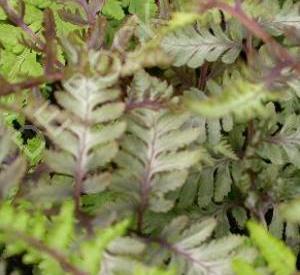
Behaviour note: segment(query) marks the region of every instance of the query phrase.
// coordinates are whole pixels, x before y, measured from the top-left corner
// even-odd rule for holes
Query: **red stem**
[[[0,92],[0,96],[2,96],[17,92],[26,89],[34,88],[47,82],[54,82],[62,79],[63,77],[63,73],[59,72],[49,75],[45,75],[27,80],[17,83],[10,83],[3,79],[2,79],[1,83]]]

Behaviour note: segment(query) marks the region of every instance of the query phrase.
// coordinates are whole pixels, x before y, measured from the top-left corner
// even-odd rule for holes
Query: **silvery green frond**
[[[165,83],[143,72],[136,75],[131,88],[129,91],[128,102],[137,107],[127,113],[127,132],[121,143],[121,150],[114,160],[120,169],[119,172],[114,174],[111,188],[116,191],[125,192],[129,194],[136,207],[144,213],[147,209],[157,212],[164,212],[168,211],[173,207],[174,201],[166,196],[169,192],[177,190],[184,184],[188,175],[188,169],[199,161],[202,155],[201,150],[190,148],[190,145],[196,141],[201,131],[186,124],[190,118],[190,113],[174,112],[162,106],[158,109],[145,106],[143,104],[149,102],[160,102],[165,98],[170,98],[172,94],[172,88]]]
[[[216,274],[234,274],[231,267],[231,260],[241,253],[245,253],[244,243],[245,241],[245,237],[234,235],[230,235],[221,239],[212,240],[211,237],[216,226],[216,221],[212,218],[203,220],[196,223],[190,223],[189,219],[183,216],[175,218],[169,225],[167,225],[160,235],[162,239],[167,245],[163,246],[168,252],[171,258],[170,263],[170,267],[176,267],[178,274],[201,274],[205,275]],[[158,253],[163,256],[162,252]]]
[[[1,119],[0,124],[0,198],[6,198],[9,194],[13,187],[17,186],[24,175],[26,171],[26,162],[24,158],[19,155],[17,147],[14,141],[15,136],[12,131],[5,127],[4,123]]]
[[[86,62],[82,71],[79,71],[78,64],[69,73],[69,77],[62,83],[64,90],[55,92],[56,99],[61,109],[55,107],[46,103],[39,108],[35,108],[34,119],[45,129],[47,134],[55,146],[54,150],[47,150],[44,158],[53,172],[60,173],[74,177],[75,184],[82,192],[89,193],[101,192],[108,186],[111,180],[111,176],[105,171],[105,167],[117,153],[118,147],[116,141],[124,132],[126,127],[126,123],[120,119],[125,109],[125,104],[119,101],[120,91],[113,86],[118,80],[120,65],[119,59],[113,55],[109,55],[105,52],[95,53],[91,51],[86,54],[81,62]]]
[[[124,237],[120,237],[111,242],[103,256],[101,266],[101,270],[99,274],[108,275],[114,275],[119,274],[130,275],[134,274],[139,275],[146,274],[169,275],[173,275],[177,274],[175,270],[169,269],[171,271],[165,271],[162,269],[153,267],[140,260],[145,253],[147,246],[144,242],[136,238]]]
[[[205,28],[199,27],[197,29],[191,26],[185,27],[168,34],[162,39],[162,47],[170,56],[174,58],[174,65],[177,66],[187,65],[192,68],[200,67],[205,61],[213,62],[219,59],[228,64],[234,62],[238,56],[242,48],[242,44],[240,39],[235,41],[224,32],[219,25],[212,25],[212,32]]]
[[[270,14],[266,14],[262,16],[259,20],[259,22],[273,34],[276,35],[281,35],[288,28],[300,30],[300,7],[299,3],[295,3],[291,0],[286,0],[283,4],[281,8],[279,4],[278,6],[278,1],[271,1],[275,3],[273,4],[274,8]],[[267,3],[269,1],[264,1],[266,6],[271,3]]]
[[[214,200],[217,202],[221,202],[223,201],[225,196],[227,196],[230,191],[231,191],[232,179],[231,177],[228,163],[223,164],[225,165],[220,165],[217,169],[215,173],[216,173],[215,183],[215,187]]]

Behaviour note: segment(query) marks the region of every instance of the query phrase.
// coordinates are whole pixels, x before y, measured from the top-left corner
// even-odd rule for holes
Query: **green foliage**
[[[125,16],[124,8],[125,9],[126,7],[131,14],[135,14],[143,21],[149,20],[150,18],[154,16],[157,10],[157,8],[156,4],[154,0],[147,0],[143,1],[137,0],[107,0],[102,11],[104,14],[114,19],[119,20],[123,19]]]
[[[42,59],[38,52],[28,47],[22,43],[22,39],[29,39],[29,35],[21,29],[6,21],[7,17],[2,9],[0,7],[0,21],[1,19],[0,28],[1,36],[0,41],[2,45],[1,53],[0,70],[1,75],[11,81],[15,82],[31,76],[38,76],[42,74],[43,70],[41,62],[37,60]],[[64,7],[54,1],[45,1],[25,1],[25,12],[24,21],[35,33],[39,34],[42,29],[43,17],[43,13],[42,9],[50,7],[54,12],[56,24],[56,28],[60,36],[62,35],[79,28],[61,20],[57,12]],[[9,3],[12,7],[16,6],[17,1],[9,1]]]
[[[253,266],[246,262],[242,260],[236,259],[233,262],[233,269],[236,274],[237,275],[257,275],[259,274],[255,269]]]
[[[250,234],[250,238],[255,246],[257,247],[261,255],[266,262],[268,267],[274,274],[279,275],[289,275],[295,273],[296,258],[290,249],[281,241],[275,238],[271,235],[260,225],[254,222],[250,221],[247,226]],[[260,274],[255,268],[246,262],[241,260],[235,260],[233,264],[236,274]]]
[[[89,274],[98,274],[101,267],[101,261],[104,256],[105,250],[112,241],[125,233],[130,222],[125,221],[115,225],[107,229],[99,230],[91,237],[87,236],[85,232],[76,232],[75,228],[76,224],[76,220],[74,216],[74,207],[72,202],[68,201],[63,204],[58,214],[52,217],[51,222],[39,211],[30,214],[31,210],[23,207],[16,209],[8,203],[2,204],[0,210],[0,243],[6,244],[5,255],[10,256],[24,253],[23,258],[24,263],[31,264],[37,264],[41,274],[64,274],[69,273],[78,274],[86,272]],[[76,251],[72,248],[76,246]]]
[[[268,110],[263,103],[269,100],[276,98],[276,95],[272,94],[261,84],[253,83],[238,73],[234,72],[231,76],[225,73],[223,80],[222,91],[219,95],[211,97],[201,101],[197,101],[187,98],[186,100],[186,104],[188,108],[197,113],[206,117],[217,118],[225,115],[232,114],[236,115],[239,118],[249,118],[257,116],[268,115]],[[219,87],[213,87],[213,89],[219,89]]]
[[[153,0],[147,0],[143,1],[135,0],[123,0],[124,5],[128,5],[129,12],[133,14],[136,14],[141,20],[146,21],[152,18],[155,14],[157,10],[156,2]]]
[[[124,18],[125,16],[125,14],[123,10],[121,1],[117,0],[108,0],[105,4],[103,9],[102,12],[106,15],[118,20],[120,20]]]
[[[298,1],[262,0],[204,0],[200,1],[174,0],[75,0],[53,1],[30,0],[24,1],[0,0],[0,107],[1,111],[0,144],[0,244],[3,250],[0,262],[0,273],[6,267],[10,270],[10,258],[18,257],[34,274],[111,275],[200,275],[267,274],[288,275],[296,273],[296,257],[299,253],[300,141],[299,133],[300,93],[299,61],[300,47],[300,6]]]

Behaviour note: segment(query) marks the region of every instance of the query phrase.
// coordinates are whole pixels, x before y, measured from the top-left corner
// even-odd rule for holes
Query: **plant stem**
[[[268,46],[269,50],[273,52],[280,61],[287,64],[292,67],[300,74],[300,63],[295,61],[295,58],[270,35],[254,20],[251,18],[242,10],[240,2],[238,1],[235,7],[229,5],[222,1],[216,0],[209,0],[204,3],[200,3],[200,11],[204,12],[209,9],[216,8],[225,12],[236,18],[241,24],[253,34],[260,39]]]

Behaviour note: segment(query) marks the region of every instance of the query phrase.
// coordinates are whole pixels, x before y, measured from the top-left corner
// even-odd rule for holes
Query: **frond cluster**
[[[300,170],[300,65],[300,4],[291,0],[192,0],[106,0],[26,1],[0,0],[0,265],[0,274],[13,270],[12,263],[17,258],[34,274],[57,275],[63,274],[80,275],[269,275],[296,275],[300,243]]]

